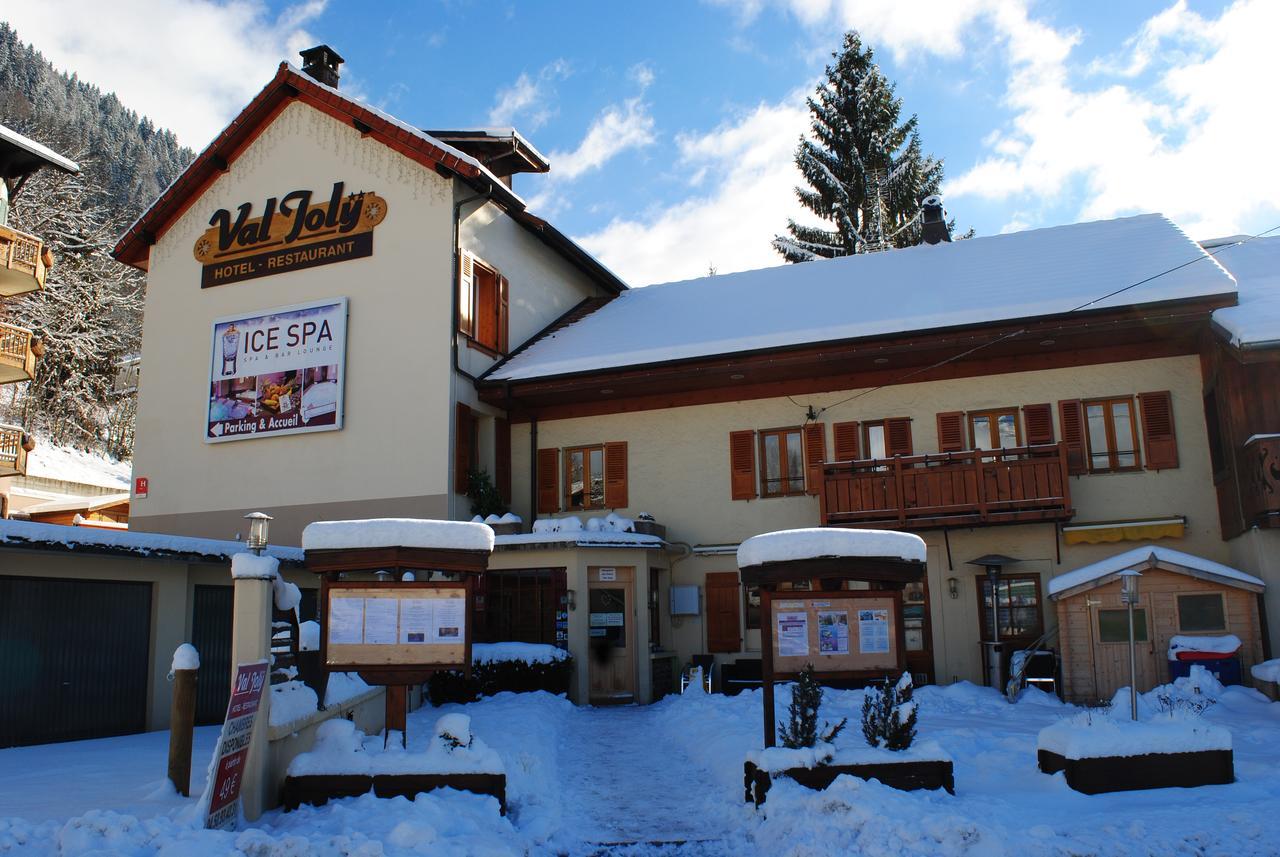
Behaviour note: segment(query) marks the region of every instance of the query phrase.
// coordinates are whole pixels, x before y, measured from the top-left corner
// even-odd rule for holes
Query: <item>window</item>
[[[869,459],[882,459],[887,458],[887,449],[885,429],[885,425],[883,421],[864,423],[864,445],[865,457]]]
[[[1016,447],[1021,445],[1016,408],[989,411],[973,412],[968,413],[972,448],[987,450]]]
[[[507,338],[508,316],[508,281],[493,268],[464,251],[460,259],[459,308],[458,327],[460,332],[465,335],[475,344],[494,353],[506,353],[508,347]]]
[[[1103,609],[1098,612],[1099,630],[1099,641],[1103,643],[1127,643],[1129,639],[1128,626],[1128,609]],[[1134,642],[1148,642],[1148,635],[1146,610],[1141,608],[1134,608]]]
[[[751,630],[760,630],[761,602],[760,588],[753,587],[744,587],[744,606],[745,628]]]
[[[566,510],[586,510],[603,508],[605,504],[605,491],[604,468],[605,450],[603,446],[566,448],[565,453],[565,478]]]
[[[799,427],[764,431],[759,432],[761,464],[761,493],[762,497],[783,496],[805,493],[805,473],[801,432]]]
[[[1186,632],[1226,631],[1224,597],[1219,593],[1177,595],[1179,631]]]
[[[1133,401],[1131,397],[1086,401],[1084,405],[1087,430],[1086,435],[1089,470],[1095,472],[1133,470],[1138,468],[1138,446]]]
[[[1038,575],[1004,575],[999,578],[997,589],[999,634],[1001,640],[1013,640],[1029,644],[1041,636],[1043,632],[1040,604],[1040,584]],[[990,579],[984,576],[979,587],[981,631],[981,639],[990,640],[992,623],[992,589]]]

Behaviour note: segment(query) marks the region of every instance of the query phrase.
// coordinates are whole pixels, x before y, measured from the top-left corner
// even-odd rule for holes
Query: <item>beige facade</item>
[[[1272,529],[1262,529],[1255,527],[1227,542],[1229,553],[1228,563],[1265,581],[1269,584],[1263,595],[1264,612],[1262,629],[1269,651],[1273,657],[1280,651],[1280,532]]]

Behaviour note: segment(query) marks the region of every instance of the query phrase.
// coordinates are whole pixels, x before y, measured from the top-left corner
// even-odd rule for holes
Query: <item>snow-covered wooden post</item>
[[[194,722],[196,703],[197,675],[200,663],[197,650],[189,643],[183,643],[174,652],[170,674],[173,684],[171,704],[168,776],[177,791],[185,797],[190,795],[190,777]]]
[[[278,575],[278,560],[273,557],[240,552],[232,557],[232,572],[234,591],[230,681],[234,680],[237,665],[270,660],[275,579]],[[263,693],[241,779],[241,805],[246,820],[256,820],[273,802],[268,793],[268,733],[270,694]]]

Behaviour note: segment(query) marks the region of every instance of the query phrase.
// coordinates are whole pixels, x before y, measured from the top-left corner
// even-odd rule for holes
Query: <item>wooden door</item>
[[[1110,699],[1118,689],[1129,686],[1130,678],[1127,607],[1121,602],[1119,593],[1100,593],[1095,591],[1087,594],[1091,602],[1089,613],[1094,654],[1095,687],[1099,699]],[[1135,627],[1137,684],[1139,692],[1146,692],[1158,684],[1163,674],[1157,656],[1150,596],[1141,594],[1139,604],[1135,606]]]
[[[633,604],[634,569],[619,567],[589,567],[588,572],[588,622],[589,634],[588,645],[589,697],[592,705],[623,704],[634,702],[636,689],[635,616]]]

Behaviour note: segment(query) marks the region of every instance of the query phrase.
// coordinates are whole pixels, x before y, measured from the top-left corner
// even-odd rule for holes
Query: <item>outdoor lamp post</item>
[[[243,517],[249,521],[249,533],[246,543],[247,548],[257,555],[261,555],[268,543],[268,536],[269,522],[274,518],[262,512],[252,512]]]
[[[1127,606],[1128,622],[1128,634],[1130,677],[1131,719],[1137,722],[1138,716],[1136,680],[1136,656],[1134,614],[1135,605],[1138,599],[1140,572],[1132,569],[1127,569],[1120,572],[1122,584],[1121,600]]]

